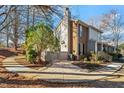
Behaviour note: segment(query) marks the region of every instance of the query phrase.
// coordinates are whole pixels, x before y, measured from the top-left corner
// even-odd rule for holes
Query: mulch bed
[[[89,72],[97,70],[102,68],[106,65],[104,64],[100,64],[94,63],[90,63],[78,62],[73,62],[72,64],[77,66],[83,69],[87,69]]]

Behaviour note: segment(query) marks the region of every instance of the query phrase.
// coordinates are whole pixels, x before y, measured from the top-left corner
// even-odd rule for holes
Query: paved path
[[[91,72],[87,72],[87,71],[80,68],[74,65],[73,65],[69,62],[63,61],[65,62],[55,62],[51,67],[47,68],[42,68],[38,70],[32,69],[19,64],[20,63],[16,63],[15,58],[16,57],[9,57],[3,61],[3,66],[5,66],[5,68],[9,71],[15,72],[20,74],[26,77],[32,78],[35,79],[41,79],[53,82],[83,82],[91,80],[95,80],[103,78],[110,75],[122,67],[123,64],[121,63],[113,63],[103,68],[96,71]]]

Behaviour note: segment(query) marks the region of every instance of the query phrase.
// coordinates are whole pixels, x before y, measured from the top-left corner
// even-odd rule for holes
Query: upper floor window
[[[101,33],[98,33],[98,39],[96,40],[101,41]]]
[[[83,33],[83,29],[81,25],[79,27],[79,36],[82,37]]]

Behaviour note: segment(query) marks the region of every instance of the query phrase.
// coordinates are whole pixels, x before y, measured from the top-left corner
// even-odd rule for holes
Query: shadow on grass
[[[2,55],[4,57],[9,57],[17,54],[13,52],[6,49],[1,49],[0,51],[0,55]]]
[[[11,72],[4,71],[0,72],[1,73],[14,73],[12,72],[17,73],[28,74],[33,74],[31,75],[36,74],[41,75],[39,74],[44,75],[71,75],[84,76],[114,76],[111,74],[96,74],[88,73],[90,74],[80,73],[73,73],[75,72],[70,73],[66,72],[66,73],[59,71],[61,72],[42,72],[28,71],[14,71],[16,72],[13,71]],[[49,76],[49,78],[50,78],[50,77]]]
[[[56,82],[52,83],[54,82],[49,82],[42,80],[24,80],[10,79],[11,80],[4,79],[3,82],[0,83],[11,85],[11,84],[22,85],[26,85],[28,89],[28,85],[43,85],[47,87],[89,87],[104,88],[123,88],[124,86],[124,82],[120,82],[108,81],[101,81],[99,80],[95,81],[91,81],[83,80],[81,80],[85,82],[78,82],[77,84],[76,82],[70,83],[69,82],[63,83],[59,82],[59,83]],[[75,81],[73,78],[71,81]],[[86,82],[84,81],[88,81]]]

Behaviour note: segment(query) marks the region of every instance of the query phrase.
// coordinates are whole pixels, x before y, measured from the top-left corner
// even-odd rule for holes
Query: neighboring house
[[[103,51],[110,53],[112,53],[116,51],[116,49],[113,43],[113,42],[102,41],[103,45]]]
[[[80,20],[77,20],[71,19],[71,14],[68,8],[66,8],[64,14],[64,16],[60,23],[57,27],[55,33],[55,34],[58,38],[60,41],[60,58],[63,59],[67,59],[69,54],[74,54],[77,58],[78,59],[80,55],[86,55],[92,51],[96,52],[101,51],[108,49],[107,52],[108,50],[112,51],[110,46],[109,45],[109,49],[107,45],[103,43],[101,37],[102,33],[103,32],[98,29],[94,27],[87,24]]]

